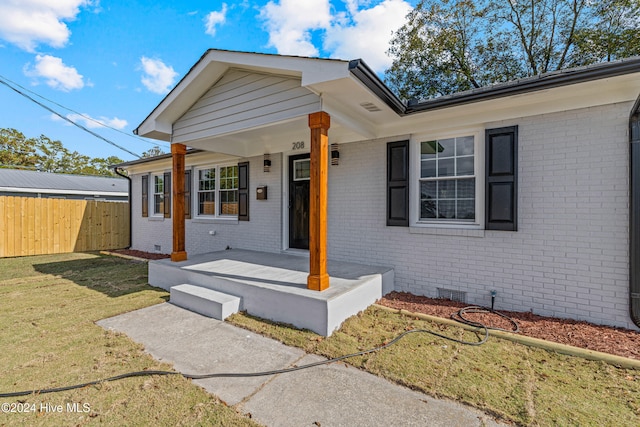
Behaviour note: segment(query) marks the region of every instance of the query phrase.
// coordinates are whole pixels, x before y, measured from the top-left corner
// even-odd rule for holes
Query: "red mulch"
[[[582,321],[539,316],[529,312],[519,312],[499,311],[517,321],[522,335],[573,346],[635,359],[640,359],[640,332],[627,329],[596,325]],[[392,292],[381,299],[378,303],[388,307],[447,318],[467,305],[455,301],[418,296],[402,292]],[[495,315],[489,314],[477,314],[469,313],[466,318],[473,321],[478,321],[487,325],[509,330],[513,327],[509,322]]]
[[[113,252],[145,259],[154,260],[168,258],[171,256],[167,254],[153,253],[145,252],[137,250],[125,249],[121,249],[112,251]]]

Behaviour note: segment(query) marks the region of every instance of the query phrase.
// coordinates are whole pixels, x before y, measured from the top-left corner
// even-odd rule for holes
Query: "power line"
[[[1,83],[17,93],[23,96],[59,117],[64,120],[92,135],[132,155],[137,158],[141,158],[141,156],[115,143],[83,126],[76,122],[61,114],[44,104],[36,100],[30,96],[12,86],[0,76],[0,83]]]
[[[155,142],[151,142],[137,136],[128,133],[121,130],[108,125],[97,120],[89,116],[85,115],[45,97],[5,77],[0,74],[0,79],[4,80],[19,88],[36,96],[59,107],[69,111],[78,115],[88,120],[105,127],[142,142],[155,146],[162,144],[166,145],[166,143],[159,141]]]

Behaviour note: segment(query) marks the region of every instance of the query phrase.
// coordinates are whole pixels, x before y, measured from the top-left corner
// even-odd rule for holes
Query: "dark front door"
[[[289,178],[290,182],[289,195],[289,248],[305,249],[309,249],[309,183],[310,175],[309,170],[310,166],[309,153],[289,157]]]

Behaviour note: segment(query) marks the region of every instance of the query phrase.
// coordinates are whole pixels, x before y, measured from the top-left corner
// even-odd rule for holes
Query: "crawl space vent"
[[[437,288],[438,296],[439,299],[446,299],[459,302],[466,303],[466,292],[448,289],[442,288]]]

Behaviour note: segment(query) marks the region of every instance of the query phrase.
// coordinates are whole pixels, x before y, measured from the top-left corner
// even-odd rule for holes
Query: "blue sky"
[[[209,48],[347,59],[361,58],[380,74],[391,64],[386,52],[392,31],[400,27],[417,0],[230,0],[226,1],[112,0],[0,0],[0,77],[23,87],[23,91],[62,114],[132,152],[140,154],[157,144],[168,152],[168,144],[133,137],[132,132],[201,56]],[[29,137],[37,137],[42,134],[62,142],[67,148],[92,157],[116,156],[129,161],[135,157],[73,126],[3,85],[0,85],[0,128],[15,128]]]

